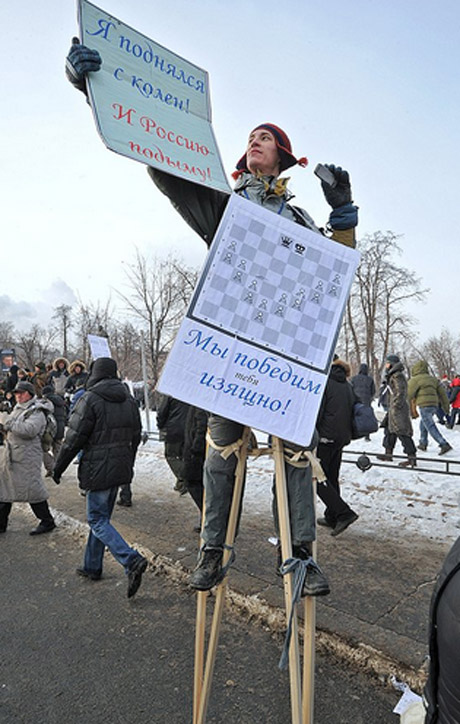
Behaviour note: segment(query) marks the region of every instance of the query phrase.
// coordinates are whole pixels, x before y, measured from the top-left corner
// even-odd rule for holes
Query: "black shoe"
[[[117,501],[117,505],[124,507],[132,507],[132,503],[133,502],[120,499]]]
[[[453,449],[451,445],[448,443],[446,443],[440,446],[439,456],[440,455],[442,455]]]
[[[302,597],[309,596],[320,596],[330,594],[330,587],[328,582],[320,567],[318,565],[312,558],[309,548],[305,544],[301,546],[293,546],[293,557],[299,558],[301,560],[309,560],[307,567],[305,580],[302,591]]]
[[[415,456],[409,456],[407,460],[402,461],[397,465],[400,467],[416,467],[417,464]]]
[[[82,577],[84,577],[94,581],[99,581],[102,577],[102,573],[92,572],[87,571],[83,568],[77,568],[76,570],[76,574]]]
[[[34,536],[35,535],[39,535],[50,532],[55,528],[56,528],[54,521],[48,523],[44,523],[43,521],[39,523],[39,524],[34,530],[30,531],[30,535]]]
[[[199,563],[191,575],[190,582],[191,587],[197,590],[209,590],[223,580],[222,561],[223,551],[219,548],[203,549],[200,555]]]
[[[392,461],[393,459],[392,453],[390,452],[385,452],[384,454],[380,454],[376,456],[378,460],[385,461]]]
[[[422,451],[426,451],[427,449],[427,445],[421,444],[420,443],[417,447],[418,449]]]
[[[140,555],[135,561],[128,573],[128,584],[127,597],[129,598],[133,597],[141,585],[142,579],[143,574],[147,568],[148,562],[146,558]]]
[[[351,512],[346,518],[338,520],[335,527],[331,532],[331,536],[336,536],[340,534],[344,531],[359,518],[358,514]]]
[[[317,524],[323,527],[326,527],[333,528],[334,526],[328,519],[324,517],[321,517],[317,519]]]

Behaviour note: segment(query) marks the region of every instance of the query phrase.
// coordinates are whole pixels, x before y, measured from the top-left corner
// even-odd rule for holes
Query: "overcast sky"
[[[458,335],[458,210],[460,154],[459,82],[460,64],[460,5],[458,0],[388,0],[384,3],[361,0],[349,4],[339,0],[295,0],[285,2],[246,0],[172,0],[167,3],[138,0],[102,0],[94,3],[124,22],[209,72],[214,129],[228,176],[244,150],[248,132],[261,122],[273,122],[288,131],[296,155],[309,157],[309,167],[292,169],[290,182],[298,204],[306,208],[320,226],[326,222],[329,210],[312,170],[318,162],[335,163],[349,169],[360,214],[358,237],[379,230],[401,234],[401,263],[421,277],[423,286],[431,288],[427,303],[415,309],[422,341],[445,326]],[[108,151],[98,136],[89,105],[64,77],[64,60],[77,26],[76,3],[69,0],[43,0],[39,3],[3,3],[0,12],[2,32],[0,74],[3,112],[0,117],[2,281],[0,287],[0,319],[41,321],[54,305],[82,300],[103,303],[124,285],[123,264],[132,262],[136,245],[146,255],[166,255],[171,249],[191,265],[201,266],[206,249],[149,180],[145,166]]]

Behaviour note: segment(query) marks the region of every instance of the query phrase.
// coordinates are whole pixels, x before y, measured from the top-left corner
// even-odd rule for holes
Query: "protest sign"
[[[192,182],[230,193],[211,123],[211,111],[208,73],[131,28],[86,0],[79,0],[79,18],[81,42],[100,53],[102,60],[101,70],[88,74],[89,96],[98,130],[106,146],[113,151]]]
[[[233,194],[224,213],[198,284],[159,381],[159,391],[223,416],[298,444],[306,445],[310,442],[349,292],[359,260],[359,253]]]
[[[99,336],[93,335],[88,335],[88,341],[90,345],[92,357],[94,360],[101,357],[111,357],[111,354],[107,338]]]

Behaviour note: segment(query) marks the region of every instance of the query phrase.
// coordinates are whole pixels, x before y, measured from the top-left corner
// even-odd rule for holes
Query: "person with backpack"
[[[49,494],[43,482],[41,473],[43,456],[42,437],[47,425],[47,416],[52,410],[52,402],[36,397],[34,385],[29,382],[19,382],[13,391],[17,403],[2,425],[2,432],[6,434],[3,445],[0,450],[0,533],[6,533],[8,521],[13,502],[28,502],[39,521],[38,527],[30,531],[30,535],[39,535],[52,531],[56,526],[47,501]]]

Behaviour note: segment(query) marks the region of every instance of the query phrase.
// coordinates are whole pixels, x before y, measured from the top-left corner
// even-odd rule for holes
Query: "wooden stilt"
[[[195,687],[194,708],[198,713],[194,724],[204,724],[208,706],[213,675],[226,591],[226,577],[216,589],[216,597],[206,659],[206,665],[198,697]],[[243,488],[247,455],[247,448],[251,429],[245,426],[242,438],[242,444],[235,473],[235,482],[229,518],[227,528],[224,552],[222,562],[224,566],[228,563],[235,538]],[[195,649],[195,667],[202,659],[203,654],[197,656]],[[200,677],[195,669],[195,683]],[[204,654],[204,632],[202,642],[202,650]],[[204,625],[201,617],[199,625]],[[199,645],[196,637],[196,646]]]
[[[197,607],[196,618],[195,641],[194,668],[194,688],[193,711],[193,724],[197,724],[198,720],[199,708],[203,683],[204,658],[206,620],[206,604],[209,593],[205,591],[199,591],[197,594]]]
[[[314,690],[315,668],[315,640],[316,618],[316,597],[307,596],[304,600],[304,640],[303,663],[302,715],[302,720],[303,724],[313,724],[314,718]],[[314,514],[316,519],[316,482],[314,478],[312,481]],[[312,545],[312,555],[316,561],[316,553],[317,545],[315,540]]]
[[[283,561],[292,556],[292,548],[290,528],[290,521],[286,482],[283,443],[278,437],[273,437],[272,443],[275,466],[275,481],[282,557]],[[292,621],[292,633],[289,651],[289,667],[291,702],[291,716],[292,724],[302,724],[302,700],[300,667],[298,625],[297,614],[294,610]],[[292,606],[293,590],[293,577],[291,573],[283,577],[286,613],[288,619]]]

